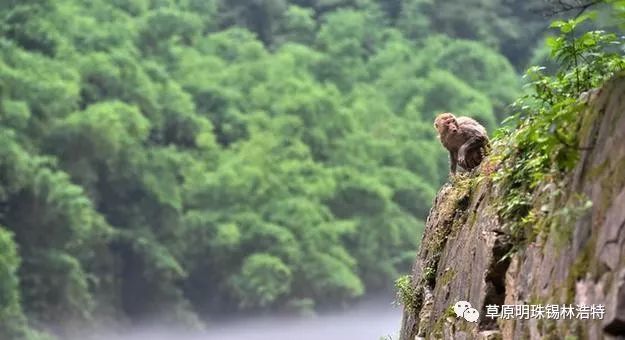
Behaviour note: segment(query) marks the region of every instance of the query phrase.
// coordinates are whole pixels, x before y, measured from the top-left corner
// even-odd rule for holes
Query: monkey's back
[[[463,116],[459,116],[461,117],[457,117],[457,122],[461,131],[468,133],[473,135],[469,137],[480,135],[488,139],[486,129],[478,122],[474,118]]]

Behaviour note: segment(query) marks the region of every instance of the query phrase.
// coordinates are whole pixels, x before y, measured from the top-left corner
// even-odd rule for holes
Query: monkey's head
[[[442,113],[438,115],[435,119],[434,126],[437,130],[440,135],[448,133],[453,133],[458,130],[458,126],[456,118],[452,113]]]

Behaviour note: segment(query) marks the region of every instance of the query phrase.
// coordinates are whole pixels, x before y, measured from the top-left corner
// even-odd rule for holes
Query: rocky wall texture
[[[587,97],[588,105],[582,114],[579,126],[580,145],[584,146],[575,169],[567,174],[561,187],[547,182],[536,190],[536,202],[541,202],[540,210],[547,216],[561,214],[564,218],[551,219],[554,223],[535,226],[541,229],[538,236],[529,243],[518,246],[510,238],[506,228],[507,222],[499,216],[497,208],[503,193],[489,176],[470,174],[459,177],[442,187],[434,201],[411,277],[412,290],[410,300],[405,305],[400,339],[610,339],[625,338],[625,78],[617,78]],[[602,320],[558,319],[493,319],[486,317],[486,306],[504,304],[605,305],[605,314]],[[467,301],[480,312],[479,322],[472,323],[456,316],[450,307],[460,300]]]

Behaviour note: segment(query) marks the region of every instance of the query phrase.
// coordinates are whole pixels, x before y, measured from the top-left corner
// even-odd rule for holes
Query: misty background
[[[365,339],[384,340],[397,339],[401,322],[401,310],[399,306],[391,306],[386,299],[378,298],[356,304],[347,311],[337,312],[329,312],[318,316],[305,318],[294,316],[261,316],[242,318],[233,318],[223,321],[206,322],[206,331],[192,331],[178,327],[164,327],[155,322],[125,329],[107,329],[99,331],[90,330],[70,339],[73,340],[105,340],[109,339],[128,340],[148,339],[153,340],[219,340],[223,339],[240,340],[257,340],[296,339],[300,340],[337,339]]]

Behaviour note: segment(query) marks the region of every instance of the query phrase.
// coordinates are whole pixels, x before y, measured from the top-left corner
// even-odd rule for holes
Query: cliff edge
[[[457,177],[441,188],[433,203],[410,279],[400,293],[404,308],[400,339],[615,339],[625,335],[625,76],[608,81],[602,88],[580,99],[585,103],[578,119],[579,157],[572,171],[567,171],[558,183],[544,178],[533,192],[523,214],[525,227],[520,238],[505,208],[514,206],[514,202],[502,201],[508,188],[495,180],[498,170],[494,160],[486,160],[477,172]],[[575,313],[557,315],[523,314],[525,306],[506,314],[502,305],[571,307],[578,310],[591,305],[596,313],[586,318]],[[478,322],[470,322],[456,316],[452,308],[457,301],[468,301],[480,314]]]

